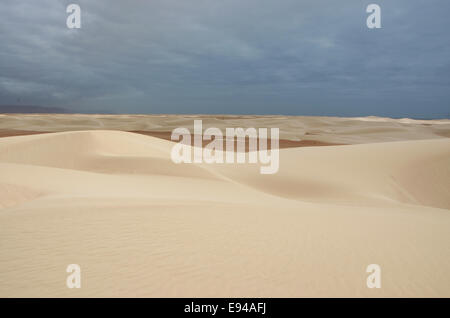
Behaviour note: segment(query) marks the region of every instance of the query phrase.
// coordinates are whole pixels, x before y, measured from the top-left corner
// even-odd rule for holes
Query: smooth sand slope
[[[292,148],[280,150],[280,171],[274,175],[260,175],[258,165],[174,164],[169,157],[173,143],[159,138],[121,131],[99,130],[54,133],[0,138],[0,296],[65,296],[212,297],[391,296],[450,297],[450,140],[434,133],[448,131],[448,124],[435,124],[433,129],[415,123],[401,129],[415,131],[411,139],[428,134],[432,139],[369,143],[349,130],[347,141],[361,141],[354,145]],[[366,266],[373,263],[380,264],[382,271],[382,289],[366,288]],[[82,272],[82,289],[66,288],[66,266],[73,263],[80,264]],[[323,141],[343,142],[345,127],[337,125],[326,128],[340,130],[335,139],[316,128]],[[365,140],[387,138],[389,132],[381,131]],[[403,134],[390,133],[398,139]]]

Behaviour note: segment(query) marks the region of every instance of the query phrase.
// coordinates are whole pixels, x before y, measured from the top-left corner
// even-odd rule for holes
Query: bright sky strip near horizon
[[[450,18],[450,0],[374,0],[370,1],[352,0],[182,0],[121,1],[117,0],[62,0],[1,0],[0,8],[0,105],[36,105],[65,108],[70,112],[143,113],[277,114],[298,115],[360,116],[373,115],[391,117],[432,118],[450,118]],[[81,29],[68,29],[66,25],[66,8],[71,2],[81,6]],[[382,29],[368,29],[366,8],[371,2],[381,6]]]

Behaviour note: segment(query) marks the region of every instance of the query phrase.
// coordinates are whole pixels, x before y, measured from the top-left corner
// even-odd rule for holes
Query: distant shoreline
[[[390,117],[374,115],[350,116],[324,115],[302,115],[280,114],[236,114],[194,113],[105,113],[97,113],[53,112],[0,112],[0,115],[66,115],[99,116],[200,116],[219,117],[223,116],[228,118],[233,117],[245,118],[246,117],[313,117],[336,118],[343,118],[341,119],[350,118],[371,118],[392,119],[399,120],[403,119],[422,120],[450,120],[450,117],[413,117],[415,116]]]

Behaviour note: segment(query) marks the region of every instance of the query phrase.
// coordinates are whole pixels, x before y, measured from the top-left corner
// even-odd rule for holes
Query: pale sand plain
[[[372,117],[356,118],[267,116],[169,115],[16,115],[0,115],[0,136],[12,136],[0,138],[0,297],[93,297],[97,296],[130,297],[450,297],[450,120],[423,121]],[[193,119],[203,119],[203,127],[279,127],[281,139],[294,143],[304,140],[336,145],[321,147],[291,147],[280,150],[280,169],[276,175],[261,175],[257,164],[173,164],[169,154],[174,143],[159,137],[177,127],[192,127]],[[82,287],[77,289],[66,288],[66,266],[73,263],[81,266]],[[368,289],[366,267],[370,264],[380,264],[382,284],[381,289]]]

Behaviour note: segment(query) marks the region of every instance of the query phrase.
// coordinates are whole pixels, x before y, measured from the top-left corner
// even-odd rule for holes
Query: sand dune
[[[93,130],[86,126],[95,125],[109,129],[120,122],[106,116],[100,121],[95,118],[79,116],[68,126],[87,130],[0,138],[0,296],[57,296],[244,297],[361,296],[386,297],[397,296],[450,297],[450,198],[450,140],[436,133],[448,131],[448,122],[407,123],[385,120],[339,119],[335,126],[329,118],[310,118],[306,123],[288,118],[284,137],[294,139],[310,134],[321,141],[351,143],[343,146],[289,148],[280,150],[280,171],[273,175],[261,175],[257,165],[174,164],[169,158],[173,142],[154,137],[122,131]],[[56,121],[51,125],[42,125],[43,117],[26,116],[20,129],[51,131],[67,127],[66,123]],[[67,264],[78,263],[82,269],[82,289],[68,289],[65,285]],[[382,267],[382,289],[366,288],[366,266],[374,262]],[[156,121],[149,123],[128,123],[123,130],[168,130]],[[5,130],[13,128],[9,117],[0,127]],[[272,120],[257,118],[254,126],[266,124]],[[239,124],[242,118],[229,118],[227,123]],[[180,124],[179,119],[168,116],[165,120]]]
[[[450,137],[450,119],[434,120],[395,119],[376,117],[356,117],[352,118],[330,117],[293,116],[211,115],[100,115],[66,114],[0,114],[0,136],[41,132],[57,132],[83,130],[111,130],[149,132],[158,137],[164,136],[175,128],[180,127],[186,127],[192,130],[194,119],[201,119],[205,129],[209,127],[217,127],[221,129],[228,127],[280,127],[280,138],[284,140],[296,141],[305,140],[336,144],[358,144],[362,143],[429,139]]]

